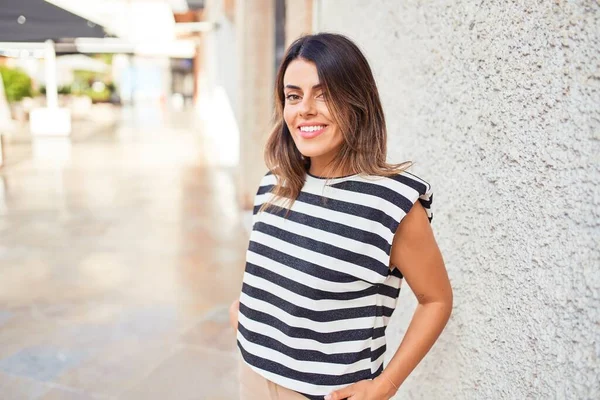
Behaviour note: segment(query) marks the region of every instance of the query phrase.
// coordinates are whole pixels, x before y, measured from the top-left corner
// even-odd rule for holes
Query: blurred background
[[[375,72],[388,124],[390,162],[415,161],[412,171],[431,183],[435,194],[433,227],[455,290],[455,311],[439,342],[400,389],[397,399],[600,399],[600,170],[600,4],[596,1],[507,1],[201,0],[0,0],[0,367],[0,399],[238,399],[235,336],[228,324],[227,310],[241,288],[254,194],[265,169],[261,152],[271,125],[275,71],[288,44],[303,33],[330,31],[346,34],[361,46]],[[389,357],[400,342],[417,302],[406,285],[387,332]]]

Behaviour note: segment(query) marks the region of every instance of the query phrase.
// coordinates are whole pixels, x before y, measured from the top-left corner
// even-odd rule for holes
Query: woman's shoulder
[[[407,205],[409,206],[407,212],[414,204],[419,203],[425,208],[429,221],[431,222],[433,215],[432,211],[433,193],[433,188],[429,181],[424,179],[419,175],[405,170],[388,178],[397,183],[403,189],[399,189],[399,193],[408,201]]]
[[[431,191],[432,186],[429,181],[414,173],[406,170],[401,171],[385,177],[384,178],[392,182],[397,186],[399,184],[403,186],[407,186],[417,191],[419,195],[423,195]]]
[[[399,189],[407,186],[415,190],[420,194],[425,194],[431,190],[431,184],[420,176],[412,172],[405,170],[386,175],[382,174],[378,175],[366,174],[359,174],[358,177],[368,181],[382,185],[388,186],[392,189],[395,188]]]
[[[263,173],[263,174],[260,181],[260,186],[267,186],[274,185],[276,182],[276,176],[272,170],[266,169]]]
[[[433,196],[432,185],[420,176],[412,172],[402,170],[402,171],[387,175],[380,175],[376,176],[370,175],[363,176],[364,181],[372,183],[376,186],[367,190],[380,197],[387,203],[391,203],[402,208],[406,213],[418,200],[428,210],[428,214],[430,213]]]

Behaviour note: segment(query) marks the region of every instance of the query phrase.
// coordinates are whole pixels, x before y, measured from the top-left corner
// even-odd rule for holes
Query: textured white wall
[[[389,126],[390,159],[394,161],[414,160],[413,171],[432,183],[434,190],[434,229],[455,289],[455,307],[452,319],[436,346],[402,387],[397,398],[408,399],[600,399],[600,277],[599,236],[600,176],[600,4],[595,1],[514,1],[502,0],[478,1],[396,1],[322,0],[317,9],[318,30],[343,33],[354,39],[368,55],[379,85]],[[416,304],[406,285],[388,333],[390,348],[396,349]]]

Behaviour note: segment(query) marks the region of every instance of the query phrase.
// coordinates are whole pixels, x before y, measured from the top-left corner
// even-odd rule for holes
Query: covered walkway
[[[236,399],[235,337],[227,322],[227,306],[239,291],[248,236],[236,200],[232,171],[208,163],[210,149],[195,116],[189,113],[168,114],[158,109],[123,109],[116,126],[75,141],[49,139],[32,145],[31,155],[0,171],[0,359],[0,391],[5,399]]]

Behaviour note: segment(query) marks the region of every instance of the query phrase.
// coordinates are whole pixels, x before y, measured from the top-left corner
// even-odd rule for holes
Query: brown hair
[[[387,148],[387,133],[384,115],[375,81],[368,62],[356,44],[343,35],[329,33],[301,36],[289,46],[278,70],[275,86],[275,106],[274,127],[267,141],[264,152],[266,167],[277,177],[277,182],[271,191],[274,195],[273,201],[279,198],[288,198],[288,212],[303,187],[307,170],[310,166],[310,158],[302,155],[295,144],[282,115],[285,103],[284,88],[284,75],[288,66],[293,60],[301,59],[315,63],[324,92],[327,106],[343,136],[343,142],[339,151],[326,169],[325,177],[332,171],[345,171],[349,174],[356,173],[363,175],[388,176],[398,174],[412,165],[409,161],[399,164],[390,164],[386,162]],[[259,212],[274,204],[265,202]]]

